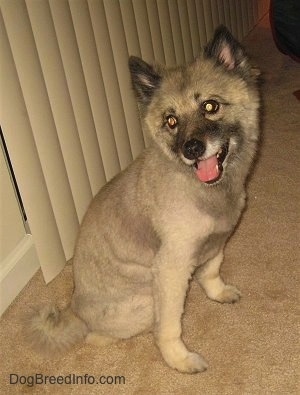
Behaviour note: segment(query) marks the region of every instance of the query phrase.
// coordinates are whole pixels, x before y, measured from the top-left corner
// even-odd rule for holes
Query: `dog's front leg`
[[[165,360],[169,366],[176,369],[181,372],[190,373],[194,373],[202,371],[206,369],[207,365],[204,359],[196,353],[189,352],[181,339],[181,321],[188,285],[193,269],[193,263],[191,259],[184,255],[176,254],[170,249],[165,248],[160,251],[156,257],[155,263],[153,269],[154,279],[155,323],[155,337],[160,350]]]
[[[226,285],[223,281],[220,275],[220,267],[223,260],[223,250],[220,250],[218,254],[213,258],[206,262],[204,266],[198,269],[195,274],[196,279],[203,288],[210,299],[217,301],[221,303],[233,303],[239,300],[241,295],[240,291],[235,287],[231,285]]]

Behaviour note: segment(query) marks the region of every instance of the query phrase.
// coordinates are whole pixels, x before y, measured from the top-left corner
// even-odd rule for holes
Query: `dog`
[[[29,328],[35,347],[49,354],[64,351],[77,342],[84,340],[91,344],[102,346],[146,332],[153,332],[158,348],[167,364],[180,372],[193,373],[204,371],[207,367],[206,361],[197,353],[189,351],[181,338],[182,332],[181,320],[189,283],[192,278],[203,288],[209,298],[220,303],[233,303],[240,299],[240,291],[233,286],[225,284],[220,276],[220,268],[225,244],[238,222],[245,205],[245,183],[258,147],[260,98],[257,80],[257,70],[253,68],[243,48],[225,27],[220,26],[201,55],[188,65],[171,68],[149,64],[136,57],[129,57],[129,67],[143,125],[150,137],[150,144],[131,165],[105,185],[93,200],[82,222],[73,258],[74,291],[70,305],[63,312],[54,307],[45,307],[31,317]]]

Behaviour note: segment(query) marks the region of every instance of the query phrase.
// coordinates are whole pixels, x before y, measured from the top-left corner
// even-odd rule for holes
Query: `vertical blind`
[[[143,149],[147,141],[140,124],[135,100],[131,90],[127,63],[129,55],[139,56],[148,62],[156,61],[170,66],[187,62],[194,58],[212,36],[215,28],[220,24],[225,24],[240,41],[268,10],[268,0],[1,0],[1,123],[5,140],[34,239],[46,283],[58,274],[67,260],[71,258],[79,225],[92,198],[105,183],[129,164]]]

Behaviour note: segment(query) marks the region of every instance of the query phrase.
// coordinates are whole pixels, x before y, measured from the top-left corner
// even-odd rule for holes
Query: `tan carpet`
[[[96,349],[87,345],[79,346],[63,357],[52,361],[44,360],[30,351],[24,342],[21,330],[21,315],[39,302],[59,300],[61,306],[68,300],[72,289],[71,265],[67,266],[58,278],[46,287],[39,272],[3,316],[1,323],[1,373],[0,392],[4,394],[32,393],[71,394],[282,394],[300,394],[299,301],[299,252],[300,196],[299,192],[300,168],[300,103],[292,93],[300,87],[300,66],[278,52],[273,43],[266,18],[247,38],[246,45],[265,73],[266,81],[264,87],[265,119],[263,123],[264,136],[261,154],[250,182],[248,208],[238,229],[228,245],[223,270],[224,278],[238,286],[243,293],[241,303],[224,306],[208,300],[197,286],[193,283],[187,301],[184,319],[184,338],[190,349],[200,351],[209,363],[209,368],[205,373],[194,375],[185,375],[169,369],[163,361],[150,334],[117,344],[104,349]],[[85,385],[59,384],[37,385],[33,387],[9,384],[10,373],[26,376],[38,373],[55,376],[72,374],[96,376],[125,376],[125,384]]]

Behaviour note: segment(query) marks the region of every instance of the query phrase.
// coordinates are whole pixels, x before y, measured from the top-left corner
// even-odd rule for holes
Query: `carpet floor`
[[[300,89],[300,65],[280,53],[274,46],[267,17],[246,38],[245,45],[264,73],[263,94],[263,137],[259,156],[248,186],[248,204],[241,223],[227,245],[222,273],[225,280],[235,285],[242,291],[243,297],[239,303],[232,305],[222,305],[208,300],[198,286],[192,283],[188,297],[183,322],[185,342],[191,350],[199,351],[210,364],[206,372],[194,375],[181,374],[169,368],[162,359],[151,334],[144,335],[104,348],[98,349],[86,344],[77,346],[61,358],[46,360],[32,352],[24,340],[22,330],[22,316],[35,304],[59,301],[59,306],[66,304],[72,292],[72,265],[67,265],[63,271],[53,282],[45,286],[40,270],[4,314],[1,320],[0,338],[1,342],[0,393],[5,394],[34,393],[39,394],[220,394],[300,394],[300,345],[299,276],[300,260],[299,245],[300,223],[300,104],[293,92]],[[37,374],[52,376],[65,376],[66,384],[55,383],[37,384],[32,386],[30,376]],[[93,375],[98,381],[101,375],[106,384],[92,384]],[[74,375],[85,376],[74,384]],[[28,384],[13,384],[18,379]]]

